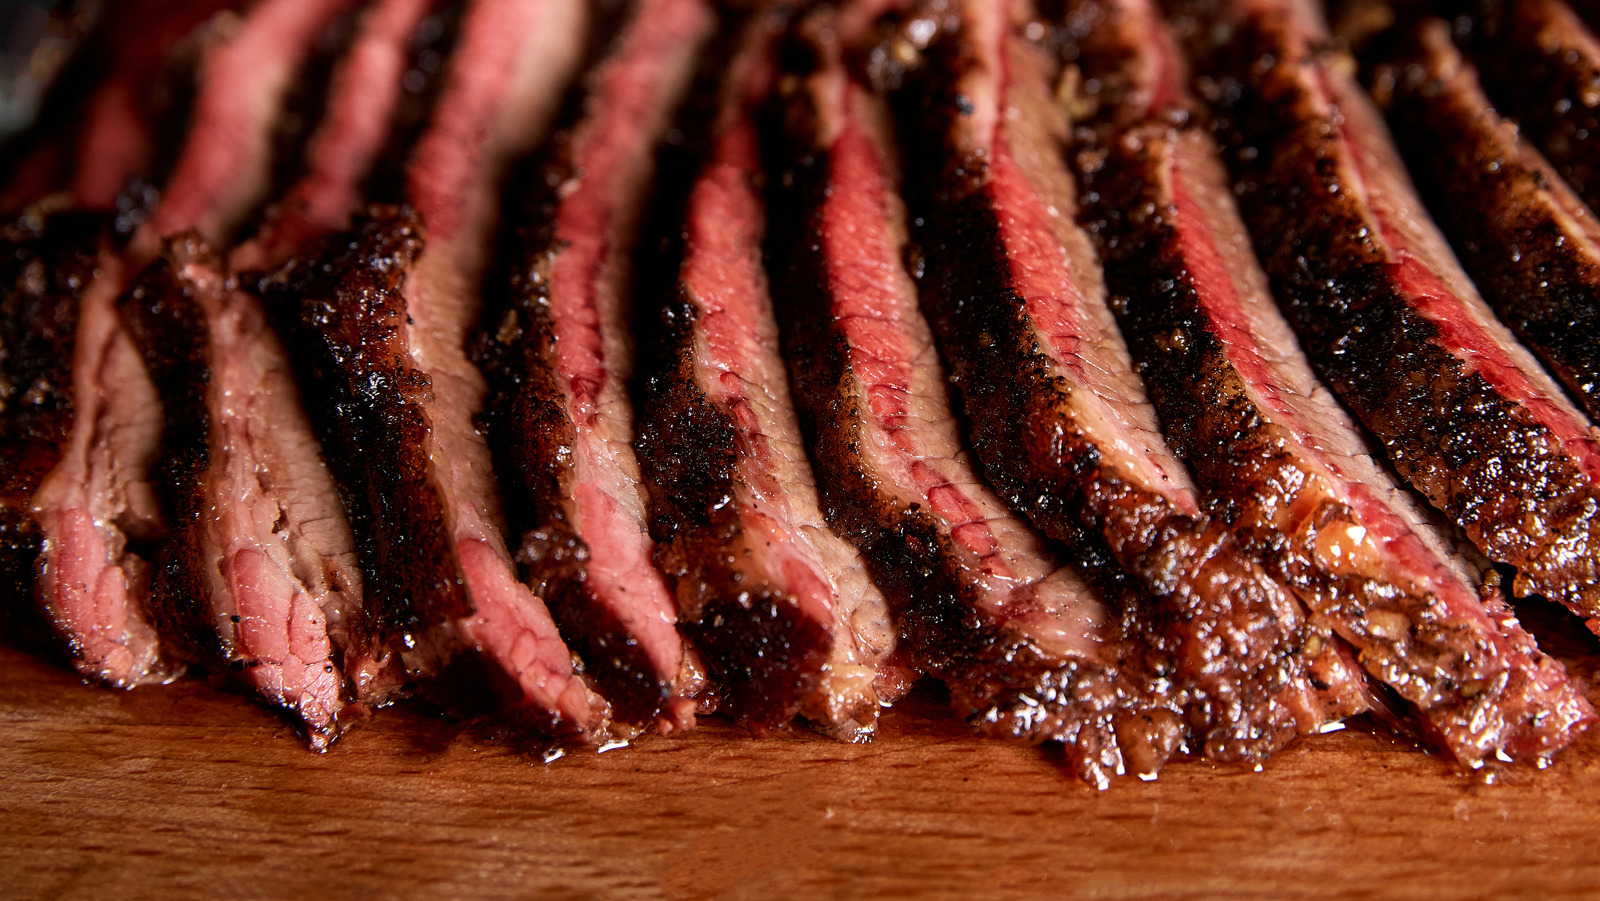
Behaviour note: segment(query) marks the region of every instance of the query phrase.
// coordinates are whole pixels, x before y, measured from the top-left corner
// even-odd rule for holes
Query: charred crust
[[[265,307],[285,341],[304,402],[352,525],[364,582],[369,623],[383,646],[401,650],[411,669],[427,673],[453,648],[426,646],[442,638],[434,633],[445,623],[473,612],[448,527],[449,521],[426,450],[431,425],[425,407],[431,395],[431,381],[411,363],[403,332],[406,319],[405,280],[423,250],[424,238],[416,214],[405,208],[373,207],[347,233],[330,237],[313,253],[292,261],[259,283]]]

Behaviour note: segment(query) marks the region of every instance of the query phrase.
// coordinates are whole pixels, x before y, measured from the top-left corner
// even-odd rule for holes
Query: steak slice
[[[1424,212],[1377,114],[1340,60],[1317,49],[1325,39],[1320,22],[1300,8],[1241,1],[1229,13],[1230,44],[1203,49],[1212,57],[1218,129],[1231,153],[1241,205],[1280,304],[1326,382],[1385,447],[1395,468],[1434,505],[1446,513],[1489,558],[1516,567],[1515,592],[1544,594],[1588,618],[1600,613],[1600,450],[1592,427],[1487,308]]]
[[[1451,42],[1448,23],[1433,19],[1407,36],[1408,44],[1386,68],[1385,82],[1392,97],[1387,117],[1424,198],[1457,251],[1461,262],[1502,319],[1545,363],[1594,419],[1600,418],[1600,222],[1543,157],[1488,103],[1473,69]]]
[[[1354,647],[1366,672],[1403,700],[1425,734],[1462,766],[1478,767],[1495,756],[1545,755],[1569,743],[1594,716],[1591,707],[1559,663],[1541,653],[1495,591],[1480,598],[1464,565],[1388,476],[1380,472],[1355,425],[1316,380],[1289,327],[1278,313],[1236,210],[1214,143],[1203,130],[1171,124],[1188,120],[1183,67],[1171,40],[1144,0],[1093,2],[1108,20],[1084,37],[1083,84],[1099,84],[1100,129],[1086,168],[1087,217],[1102,249],[1112,301],[1173,447],[1206,488],[1211,508],[1280,581],[1291,587],[1318,621]]]
[[[140,265],[160,250],[161,239],[194,227],[206,241],[224,245],[271,189],[274,125],[301,65],[306,60],[324,29],[355,0],[262,0],[245,14],[235,32],[208,53],[201,65],[197,93],[188,136],[157,207],[129,248],[130,257]]]
[[[845,741],[868,740],[876,728],[878,706],[895,698],[910,680],[891,660],[896,636],[884,598],[872,582],[857,550],[829,529],[822,513],[778,345],[778,331],[761,254],[767,224],[755,116],[774,78],[774,43],[785,16],[769,13],[750,22],[720,88],[708,161],[695,180],[681,222],[682,239],[674,291],[659,313],[664,334],[640,409],[637,445],[649,495],[656,561],[674,583],[681,629],[693,638],[724,698],[720,709],[759,727],[777,727],[802,714],[821,730]]]
[[[825,20],[811,19],[809,51],[792,53],[795,69],[780,76],[780,104],[764,141],[772,162],[769,250],[774,274],[772,288],[800,420],[805,428],[829,525],[857,546],[894,611],[905,652],[917,666],[945,682],[956,710],[986,734],[1067,744],[1069,763],[1083,780],[1101,785],[1127,766],[1154,774],[1182,736],[1178,719],[1121,672],[1120,623],[1099,597],[982,483],[963,449],[933,337],[919,310],[915,285],[902,264],[908,236],[888,143],[889,115],[881,100],[846,75]]]
[[[1570,7],[1559,0],[1480,0],[1467,6],[1476,13],[1470,47],[1480,69],[1484,87],[1498,108],[1517,121],[1524,136],[1535,144],[1580,197],[1592,207],[1600,204],[1600,152],[1593,147],[1593,135],[1600,134],[1600,40]]]
[[[677,684],[686,662],[674,602],[653,559],[639,465],[633,449],[633,413],[626,387],[633,356],[628,328],[631,250],[653,169],[654,151],[690,83],[698,50],[716,26],[712,8],[703,0],[642,0],[631,12],[607,54],[587,79],[587,96],[578,119],[551,142],[527,204],[536,213],[520,231],[507,305],[490,313],[478,353],[492,386],[484,418],[509,495],[510,526],[521,538],[517,555],[525,580],[542,596],[621,722],[647,724],[660,715],[664,728],[692,725],[694,704]]]
[[[481,313],[478,289],[497,213],[497,191],[507,160],[528,150],[542,132],[574,68],[586,21],[585,5],[574,0],[479,0],[467,8],[437,106],[410,163],[408,194],[417,213],[381,207],[358,221],[351,234],[329,238],[321,253],[292,261],[266,281],[267,308],[282,316],[301,389],[354,526],[372,627],[434,698],[466,713],[487,710],[491,701],[534,729],[595,740],[604,735],[610,712],[579,673],[542,600],[518,582],[504,540],[503,512],[487,446],[471,421],[486,393],[482,376],[465,355],[466,337]]]
[[[1101,542],[1144,593],[1127,613],[1157,650],[1146,658],[1179,690],[1204,753],[1213,758],[1259,760],[1291,739],[1367,707],[1361,677],[1322,624],[1307,623],[1296,599],[1261,570],[1221,523],[1207,519],[1187,473],[1166,447],[1109,307],[1089,238],[1073,221],[1078,202],[1061,154],[1068,126],[1050,94],[1048,65],[1039,51],[1016,36],[1007,6],[974,2],[960,5],[949,22],[929,11],[904,23],[902,34],[930,36],[920,66],[900,95],[909,142],[931,149],[917,159],[919,239],[922,299],[960,392],[974,450],[1000,494],[1047,535],[1072,545]]]

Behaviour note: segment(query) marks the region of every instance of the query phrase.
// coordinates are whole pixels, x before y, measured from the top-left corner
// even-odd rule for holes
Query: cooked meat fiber
[[[1595,88],[1600,82],[1600,40],[1568,5],[1558,0],[1478,0],[1468,6],[1476,13],[1470,47],[1480,66],[1485,88],[1499,109],[1518,123],[1524,135],[1542,151],[1552,165],[1591,208],[1600,204],[1600,151],[1593,146],[1593,136],[1600,133],[1600,101]]]
[[[1448,23],[1433,19],[1410,36],[1409,45],[1387,67],[1392,97],[1388,118],[1420,190],[1470,275],[1501,318],[1567,386],[1593,419],[1600,419],[1600,222],[1542,156],[1490,104],[1478,84],[1476,73],[1451,43]]]
[[[535,186],[538,223],[526,228],[514,267],[508,306],[491,313],[481,355],[492,389],[485,419],[509,496],[510,526],[521,537],[517,557],[527,581],[546,603],[622,722],[647,723],[659,714],[667,725],[692,723],[694,703],[677,685],[685,661],[674,601],[653,561],[639,466],[632,445],[632,411],[626,387],[632,356],[628,329],[629,263],[636,227],[650,181],[654,152],[693,76],[697,51],[715,27],[715,16],[705,0],[641,0],[586,85],[588,93],[580,120],[555,139]]]
[[[956,710],[989,735],[1066,742],[1070,763],[1084,780],[1099,784],[1126,767],[1153,774],[1177,743],[1177,723],[1164,711],[1153,711],[1144,737],[1118,748],[1117,720],[1133,720],[1145,697],[1118,674],[1120,630],[1115,616],[978,478],[962,449],[933,338],[918,309],[915,286],[902,265],[907,230],[887,143],[888,113],[880,100],[846,76],[826,29],[814,24],[816,69],[784,76],[782,118],[765,144],[774,157],[770,247],[774,275],[772,285],[800,419],[804,425],[829,523],[857,546],[894,610],[905,651],[916,665],[948,684]]]
[[[159,251],[161,239],[191,228],[212,243],[226,243],[271,188],[273,128],[297,71],[325,27],[354,0],[262,0],[241,19],[237,31],[209,52],[202,64],[189,135],[154,213],[130,246],[131,258],[142,263]]]
[[[1211,49],[1219,88],[1218,125],[1232,151],[1241,205],[1281,306],[1327,383],[1384,446],[1399,473],[1455,522],[1488,557],[1517,567],[1517,594],[1541,593],[1590,618],[1600,612],[1600,451],[1590,425],[1488,310],[1423,210],[1374,109],[1337,59],[1314,49],[1324,40],[1319,21],[1303,11],[1266,3],[1237,3],[1233,45]]]
[[[1543,755],[1566,745],[1594,713],[1559,664],[1541,653],[1498,596],[1481,599],[1463,566],[1392,481],[1375,467],[1356,427],[1316,380],[1270,296],[1208,134],[1170,123],[1187,121],[1182,64],[1149,5],[1141,0],[1090,0],[1105,17],[1083,40],[1083,84],[1098,83],[1102,127],[1086,160],[1088,218],[1102,248],[1113,303],[1174,450],[1196,473],[1215,512],[1279,580],[1293,589],[1318,621],[1355,647],[1364,670],[1406,702],[1425,734],[1464,766],[1479,766],[1496,755]]]
[[[329,239],[322,253],[288,265],[267,282],[268,309],[284,313],[299,382],[353,522],[372,625],[433,697],[465,711],[481,710],[492,700],[528,726],[582,738],[599,738],[610,711],[587,687],[542,600],[517,580],[505,542],[500,496],[485,442],[472,424],[486,391],[481,375],[464,354],[466,336],[480,315],[479,284],[497,211],[497,191],[507,160],[528,150],[542,132],[571,75],[586,26],[586,6],[573,0],[480,0],[466,10],[435,113],[412,158],[408,191],[415,213],[378,208],[348,235]]]
[[[1079,546],[1102,542],[1147,595],[1126,612],[1159,650],[1147,656],[1186,701],[1199,745],[1214,759],[1258,759],[1296,736],[1366,707],[1360,676],[1323,626],[1306,623],[1298,603],[1252,561],[1222,523],[1207,520],[1187,473],[1166,447],[1108,306],[1089,239],[1073,222],[1077,200],[1060,152],[1068,126],[1051,99],[1043,55],[1014,35],[1006,6],[974,2],[960,6],[952,22],[926,14],[907,23],[903,33],[912,37],[939,29],[909,87],[901,92],[909,141],[935,150],[919,157],[920,238],[923,302],[961,393],[975,451],[1001,495],[1051,537]]]
[[[772,82],[775,33],[782,17],[770,14],[752,22],[725,78],[709,161],[696,179],[683,223],[683,254],[674,294],[661,313],[666,336],[659,371],[651,373],[640,413],[639,450],[650,498],[657,561],[674,582],[681,628],[694,639],[724,696],[721,710],[758,726],[777,727],[802,714],[824,731],[843,740],[866,740],[875,730],[878,707],[900,694],[904,677],[888,660],[896,639],[888,609],[855,548],[829,529],[822,514],[778,346],[778,333],[761,256],[766,220],[755,115]]]

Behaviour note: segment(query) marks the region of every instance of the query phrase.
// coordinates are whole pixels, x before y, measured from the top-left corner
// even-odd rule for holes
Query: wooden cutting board
[[[1298,743],[1257,773],[1177,761],[1153,784],[1127,778],[1103,793],[1071,782],[1051,751],[977,740],[944,713],[936,691],[921,689],[888,714],[876,742],[848,747],[797,731],[757,739],[716,720],[681,738],[646,737],[627,749],[571,754],[548,765],[499,741],[405,707],[385,711],[321,755],[309,753],[272,714],[197,682],[118,693],[94,688],[23,652],[0,647],[0,896],[36,898],[277,898],[402,897],[727,899],[844,898],[1211,898],[1600,896],[1600,737],[1586,737],[1545,771],[1513,767],[1488,780],[1462,774],[1383,731],[1360,726]],[[1600,648],[1566,617],[1541,610],[1541,640],[1585,679],[1594,676]]]

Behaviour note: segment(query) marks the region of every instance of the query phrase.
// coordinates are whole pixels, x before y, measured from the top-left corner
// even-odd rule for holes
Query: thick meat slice
[[[781,357],[762,254],[767,212],[761,194],[755,111],[772,82],[774,38],[782,16],[763,16],[752,22],[723,82],[709,160],[695,182],[682,223],[682,255],[674,294],[660,313],[664,333],[658,369],[651,373],[640,413],[639,450],[650,497],[657,561],[675,583],[681,628],[693,637],[724,697],[721,709],[758,726],[779,726],[801,713],[826,732],[844,740],[865,740],[875,731],[878,707],[903,689],[904,673],[888,663],[896,635],[884,600],[855,549],[828,528],[820,508]]]
[[[1433,19],[1408,37],[1408,47],[1384,70],[1384,90],[1392,96],[1388,117],[1420,190],[1471,276],[1506,324],[1535,351],[1569,389],[1593,419],[1600,418],[1600,222],[1539,153],[1488,104],[1473,69],[1451,43],[1448,23]]]
[[[524,229],[507,307],[490,316],[481,355],[493,389],[485,418],[509,494],[510,526],[520,537],[519,560],[528,583],[542,596],[621,721],[646,724],[660,712],[666,724],[692,721],[693,704],[677,685],[685,661],[673,600],[652,560],[639,467],[632,445],[633,414],[626,388],[632,357],[628,327],[629,265],[633,239],[652,171],[655,144],[665,132],[694,72],[697,49],[710,34],[716,19],[705,0],[641,0],[603,60],[590,76],[581,119],[556,138],[536,184],[535,221]]]
[[[1098,84],[1102,127],[1087,160],[1088,217],[1106,260],[1107,280],[1120,318],[1174,450],[1195,472],[1216,512],[1277,578],[1293,588],[1317,620],[1355,647],[1365,671],[1405,701],[1424,733],[1462,765],[1476,767],[1496,755],[1544,755],[1569,743],[1594,712],[1559,664],[1542,654],[1496,594],[1481,600],[1463,566],[1395,484],[1374,465],[1355,426],[1320,385],[1272,300],[1208,134],[1168,123],[1186,119],[1181,66],[1168,36],[1142,0],[1097,1],[1109,20],[1084,37],[1083,84]],[[1149,71],[1168,84],[1153,91],[1136,88]]]
[[[774,158],[771,222],[772,289],[794,388],[830,525],[856,545],[895,611],[905,651],[915,664],[948,684],[955,708],[986,733],[1032,740],[1063,740],[1079,776],[1099,784],[1126,765],[1153,774],[1180,736],[1176,716],[1159,709],[1135,729],[1145,692],[1118,674],[1120,626],[1113,612],[981,483],[963,449],[933,337],[918,308],[915,287],[903,264],[907,234],[887,146],[888,112],[879,99],[852,81],[837,62],[830,33],[812,22],[817,69],[781,77],[783,106],[765,145]],[[1120,719],[1129,724],[1120,750],[1115,729]]]
[[[1385,447],[1395,468],[1438,508],[1445,512],[1488,557],[1517,567],[1516,592],[1543,594],[1590,618],[1600,613],[1600,452],[1593,429],[1536,362],[1494,318],[1424,212],[1376,112],[1339,59],[1315,49],[1324,39],[1320,21],[1298,7],[1240,1],[1234,5],[1230,27],[1207,32],[1235,36],[1229,45],[1201,48],[1212,57],[1218,127],[1230,148],[1243,210],[1281,306],[1326,382]]]
[[[1220,523],[1207,520],[1186,471],[1165,446],[1109,307],[1089,239],[1073,222],[1077,200],[1060,152],[1067,126],[1050,95],[1047,67],[1039,52],[1014,35],[1007,5],[972,2],[947,21],[930,12],[911,19],[901,31],[909,39],[934,34],[918,79],[900,93],[910,139],[934,152],[920,155],[921,251],[923,301],[962,396],[975,451],[1001,495],[1051,537],[1081,546],[1092,535],[1143,588],[1148,597],[1129,613],[1161,651],[1148,656],[1183,695],[1205,754],[1222,759],[1258,759],[1297,735],[1366,707],[1361,678],[1323,626],[1307,623],[1297,602],[1251,560]]]
[[[438,104],[410,164],[408,195],[417,214],[379,209],[348,236],[329,239],[323,254],[285,266],[268,282],[268,308],[283,312],[302,390],[356,528],[357,546],[375,629],[397,649],[408,671],[436,688],[435,696],[461,710],[479,708],[485,680],[495,699],[533,727],[592,739],[603,733],[609,712],[579,674],[542,600],[517,580],[503,537],[503,512],[487,446],[472,422],[486,391],[481,374],[465,355],[467,333],[480,315],[479,285],[495,221],[498,187],[508,159],[527,151],[543,131],[570,77],[585,28],[585,6],[573,0],[479,0],[467,9]],[[445,670],[474,679],[436,679]]]
[[[1497,107],[1513,119],[1590,207],[1600,205],[1600,150],[1594,146],[1594,138],[1600,131],[1600,40],[1567,4],[1558,0],[1479,0],[1469,5],[1476,13],[1470,48],[1480,65],[1484,86]]]

